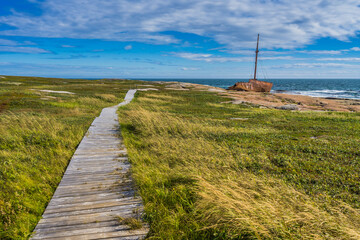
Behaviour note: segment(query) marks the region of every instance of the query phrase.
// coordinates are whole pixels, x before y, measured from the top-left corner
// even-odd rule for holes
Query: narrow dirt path
[[[130,239],[141,239],[145,237],[148,231],[147,226],[138,220],[143,208],[141,198],[135,195],[132,180],[129,176],[130,165],[127,158],[127,152],[118,131],[119,127],[118,118],[116,112],[119,107],[130,103],[134,96],[136,90],[129,90],[123,102],[115,106],[103,109],[99,117],[94,120],[87,133],[76,150],[62,179],[33,234],[32,239]]]

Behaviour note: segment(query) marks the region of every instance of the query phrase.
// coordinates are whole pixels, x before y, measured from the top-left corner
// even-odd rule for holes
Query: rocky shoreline
[[[198,84],[176,82],[161,82],[167,85],[165,89],[182,90],[191,89],[205,91],[215,92],[220,95],[233,99],[223,103],[242,104],[248,104],[257,105],[264,108],[273,108],[285,110],[312,111],[330,111],[353,112],[360,112],[360,100],[339,98],[324,98],[301,95],[295,95],[283,93],[272,93],[250,92],[227,90],[221,88]]]

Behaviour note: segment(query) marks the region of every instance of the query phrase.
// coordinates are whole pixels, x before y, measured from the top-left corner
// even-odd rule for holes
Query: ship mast
[[[259,49],[258,51],[259,39],[259,35],[258,33],[257,42],[256,52],[255,65],[254,78],[256,81],[257,66],[257,61],[258,55]]]

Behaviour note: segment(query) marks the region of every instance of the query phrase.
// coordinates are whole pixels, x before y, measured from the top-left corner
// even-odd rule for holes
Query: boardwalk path
[[[133,98],[136,90],[129,90],[123,102],[116,106],[103,109],[99,117],[95,119],[73,156],[61,182],[55,192],[41,219],[35,229],[32,239],[129,239],[142,239],[148,231],[146,227],[135,229],[126,224],[122,224],[124,219],[137,218],[142,210],[142,202],[140,197],[135,197],[131,179],[128,176],[130,165],[127,160],[126,150],[118,133],[119,124],[116,112],[118,107],[128,104]]]

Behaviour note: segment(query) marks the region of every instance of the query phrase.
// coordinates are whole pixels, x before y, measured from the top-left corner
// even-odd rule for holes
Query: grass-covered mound
[[[141,92],[133,103],[119,110],[123,136],[128,149],[134,177],[145,203],[146,218],[151,226],[150,237],[156,239],[360,239],[360,150],[360,113],[320,112],[295,112],[258,108],[253,106],[224,104],[225,99],[212,93],[191,91]]]
[[[22,77],[1,77],[0,82],[0,239],[26,239],[36,225],[61,178],[70,159],[77,146],[93,120],[100,112],[102,108],[115,105],[122,101],[127,90],[135,86],[135,81],[105,80],[83,80],[53,79]],[[68,91],[71,93],[58,93],[50,92],[46,90],[59,91]]]

